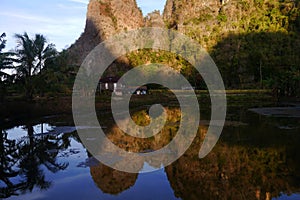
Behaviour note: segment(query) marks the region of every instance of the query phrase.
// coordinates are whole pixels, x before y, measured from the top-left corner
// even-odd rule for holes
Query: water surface
[[[300,155],[298,150],[300,142],[298,118],[268,117],[248,112],[246,116],[239,116],[227,121],[219,141],[211,153],[205,158],[200,160],[197,156],[207,129],[207,120],[202,120],[196,138],[187,152],[179,159],[171,165],[151,173],[132,174],[114,170],[100,163],[92,157],[82,144],[72,123],[71,116],[60,116],[30,120],[25,121],[13,126],[1,128],[0,149],[1,156],[0,179],[0,197],[4,199],[36,200],[59,199],[155,199],[300,199]],[[179,110],[175,108],[168,108],[172,116],[162,132],[154,137],[144,141],[127,136],[123,137],[113,121],[106,118],[105,122],[107,135],[112,142],[127,150],[138,152],[158,149],[168,143],[176,133],[178,125]],[[139,124],[147,123],[147,111],[143,110],[135,113],[132,118]],[[141,171],[146,168],[157,168],[149,163],[144,163],[141,167]]]

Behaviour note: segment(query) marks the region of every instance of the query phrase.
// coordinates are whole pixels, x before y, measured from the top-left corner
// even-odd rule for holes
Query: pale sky
[[[1,0],[0,25],[0,35],[4,32],[6,33],[7,37],[6,36],[7,44],[5,50],[7,51],[15,48],[16,42],[14,35],[16,33],[21,34],[26,31],[31,38],[37,33],[43,34],[47,39],[50,42],[55,44],[57,49],[60,50],[70,46],[80,35],[83,32],[85,25],[87,6],[89,0]],[[142,10],[144,15],[154,10],[158,10],[163,11],[166,0],[136,0],[138,5]]]

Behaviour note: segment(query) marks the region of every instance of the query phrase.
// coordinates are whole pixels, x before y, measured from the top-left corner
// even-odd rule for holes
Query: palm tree
[[[13,68],[13,63],[14,59],[12,57],[14,54],[10,52],[2,52],[6,45],[6,40],[4,39],[6,36],[5,32],[4,34],[3,32],[0,37],[0,101],[2,101],[5,95],[6,91],[6,85],[12,80],[12,76],[4,71],[2,70]]]
[[[18,59],[19,64],[16,68],[18,77],[24,81],[25,91],[26,97],[31,100],[33,96],[34,89],[37,85],[33,85],[33,77],[41,72],[44,66],[45,61],[49,59],[53,59],[57,54],[54,44],[47,44],[47,40],[44,36],[40,34],[36,34],[34,38],[30,39],[26,32],[23,34],[16,34],[15,36],[17,40],[17,47],[16,51]]]

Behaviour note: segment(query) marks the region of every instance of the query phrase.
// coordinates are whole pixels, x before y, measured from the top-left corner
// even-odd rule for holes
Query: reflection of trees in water
[[[8,193],[12,193],[10,188],[15,187],[19,187],[19,185],[15,185],[11,182],[10,178],[18,175],[18,171],[15,170],[14,167],[17,161],[16,162],[17,152],[16,141],[7,139],[8,133],[0,129],[1,134],[0,141],[0,163],[1,161],[0,168],[0,180],[8,187],[4,188],[0,188],[0,197],[4,197],[11,196],[6,194]]]
[[[119,127],[114,124],[106,133],[108,138],[116,145],[121,148],[127,151],[134,152],[142,152],[152,150],[157,150],[168,144],[172,139],[175,135],[178,129],[179,124],[181,115],[180,109],[176,108],[168,109],[170,108],[165,108],[167,115],[167,121],[165,125],[161,131],[152,130],[154,136],[147,138],[141,138],[133,137],[124,133]],[[149,124],[150,120],[149,114],[145,110],[135,112],[132,116],[132,120],[138,125],[141,126],[145,126]],[[128,126],[128,119],[123,119],[120,123],[126,124],[123,126],[127,128],[126,132],[133,133],[140,132],[141,135],[144,135],[145,133],[139,131],[136,127],[132,127]]]
[[[0,188],[0,197],[3,198],[15,195],[25,192],[31,192],[35,186],[43,190],[47,189],[51,186],[51,182],[46,180],[45,173],[41,166],[45,166],[47,170],[53,173],[66,169],[68,165],[67,163],[58,163],[56,160],[58,154],[60,150],[67,148],[69,144],[67,139],[63,136],[51,135],[46,135],[42,134],[38,135],[34,135],[33,124],[27,124],[24,128],[27,132],[27,137],[20,140],[12,140],[7,138],[7,133],[2,130],[1,133],[0,145],[1,151],[1,168],[0,166],[1,181],[4,182],[5,186]],[[18,177],[18,181],[13,181],[10,179]]]
[[[207,131],[207,126],[200,126],[197,136],[188,151],[179,159],[165,169],[171,186],[176,196],[185,199],[268,199],[279,196],[282,192],[287,194],[300,191],[300,186],[299,182],[300,174],[300,157],[297,152],[299,137],[297,130],[293,131],[285,132],[265,123],[256,121],[248,126],[229,126],[225,127],[221,139],[210,154],[205,158],[200,160],[198,156],[199,150]],[[135,152],[141,152],[151,148],[158,149],[165,145],[173,138],[176,133],[180,115],[179,109],[168,109],[167,112],[172,115],[162,132],[147,140],[127,136],[115,126],[109,127],[107,131],[107,137],[121,148]],[[114,194],[119,193],[127,189],[135,183],[136,175],[117,171],[100,164],[95,167],[91,167],[91,173],[94,180],[100,189],[104,192]],[[146,111],[141,111],[132,115],[132,119],[137,123],[143,125],[147,124],[147,120]]]
[[[157,134],[149,138],[144,139],[142,138],[138,138],[127,135],[114,124],[109,125],[108,123],[104,124],[109,127],[106,131],[107,137],[116,145],[121,148],[127,151],[134,152],[142,152],[155,150],[167,145],[174,136],[178,128],[178,124],[181,116],[180,109],[176,108],[172,109],[166,109],[167,113],[167,122],[164,128]],[[138,174],[134,173],[128,173],[119,171],[111,168],[100,163],[95,166],[90,166],[90,172],[95,183],[103,192],[111,194],[118,194],[128,189],[135,184]],[[146,110],[141,110],[143,111],[138,111],[132,114],[132,118],[135,123],[141,126],[149,125],[150,118]],[[134,160],[138,164],[137,168],[142,169],[144,161],[138,162]],[[127,126],[129,133],[136,130],[132,127]],[[123,119],[120,123],[128,124],[128,119]],[[105,143],[101,145],[101,149],[106,149]],[[148,161],[149,164],[156,165]],[[132,159],[138,159],[133,156]],[[153,166],[155,167],[161,167],[160,166]]]
[[[111,142],[120,148],[128,152],[142,153],[145,152],[152,152],[158,150],[172,142],[165,151],[166,153],[159,152],[160,156],[137,156],[137,154],[131,154],[127,157],[121,152],[117,161],[113,163],[114,167],[113,168],[121,170],[125,168],[129,169],[128,172],[135,172],[140,170],[143,166],[144,162],[147,162],[151,167],[160,168],[165,163],[170,162],[184,152],[184,148],[189,145],[185,145],[186,141],[191,141],[193,132],[188,130],[194,126],[189,126],[184,129],[184,132],[182,127],[181,130],[181,134],[176,135],[182,118],[185,122],[185,123],[189,125],[194,123],[194,118],[184,113],[182,115],[180,108],[165,108],[166,124],[151,123],[151,128],[147,127],[140,128],[140,126],[148,125],[149,119],[149,115],[146,110],[138,111],[130,116],[136,124],[134,124],[130,123],[128,118],[121,119],[119,122],[126,132],[132,134],[132,133],[143,137],[151,135],[151,137],[145,138],[137,138],[125,133],[115,124],[107,125],[108,128],[105,131],[107,138],[112,142],[100,141],[103,143],[95,142],[98,147],[98,151],[103,155],[112,152],[114,147],[111,144]],[[162,116],[158,116],[152,121],[165,121],[165,120],[161,120]],[[172,139],[177,136],[178,136],[174,142]]]
[[[202,139],[198,136],[188,151],[178,160],[170,166],[166,167],[168,178],[177,197],[184,199],[214,199],[268,199],[279,196],[281,192],[290,193],[299,191],[299,158],[295,155],[298,138],[289,139],[286,135],[286,140],[282,140],[281,144],[271,145],[272,141],[278,140],[277,134],[273,132],[272,138],[270,138],[270,133],[266,128],[261,131],[267,131],[269,139],[269,143],[253,144],[249,138],[255,138],[255,140],[264,140],[265,135],[261,137],[260,132],[249,131],[237,141],[220,141],[210,154],[202,160],[199,160],[198,153]],[[235,133],[225,132],[222,134],[227,134],[234,135]],[[256,126],[254,130],[259,130]]]
[[[167,116],[167,121],[164,127],[160,132],[153,136],[149,138],[144,139],[142,138],[138,138],[127,135],[115,125],[108,126],[106,133],[107,136],[114,144],[127,151],[134,152],[145,152],[159,149],[168,144],[172,139],[176,135],[180,121],[181,115],[180,109],[176,108],[166,108]],[[95,166],[90,166],[90,172],[95,183],[103,192],[111,194],[118,194],[134,185],[137,178],[138,174],[122,172],[111,168],[100,163]],[[146,110],[142,110],[134,113],[131,116],[134,122],[141,126],[148,125],[150,119],[148,114]],[[136,162],[138,158],[132,156],[133,161],[137,163],[137,168],[141,170],[143,167],[145,161],[152,167],[160,168],[161,166],[160,161],[159,163],[160,158],[158,156],[157,162],[154,160],[140,160],[140,162]],[[134,127],[125,126],[128,128],[128,132],[134,131]],[[128,119],[123,119],[120,123],[128,124]],[[103,149],[107,149],[106,145],[102,143],[101,148]]]

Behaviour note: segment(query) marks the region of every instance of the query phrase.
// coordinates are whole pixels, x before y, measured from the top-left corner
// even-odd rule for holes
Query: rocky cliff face
[[[249,17],[250,12],[252,14],[258,11],[254,9],[248,9],[245,7],[254,7],[250,1],[224,0],[167,0],[167,1],[163,15],[163,18],[169,28],[175,29],[182,33],[183,33],[198,41],[202,46],[208,50],[216,44],[220,40],[229,33],[233,32],[240,31],[239,26],[237,26],[242,19]]]
[[[101,42],[111,36],[119,32],[129,30],[135,29],[144,25],[144,21],[141,10],[138,8],[135,0],[91,0],[88,6],[86,24],[85,30],[78,40],[70,47],[69,52],[72,58],[76,58],[76,60],[72,60],[73,64],[80,65],[83,60],[91,50]]]
[[[165,25],[162,15],[161,16],[160,11],[154,11],[151,13],[147,14],[147,16],[145,18],[145,26],[148,27],[157,27],[164,28],[165,26]]]
[[[209,13],[212,15],[217,15],[219,11],[222,4],[221,1],[215,0],[167,0],[164,11],[163,16],[165,21],[166,21],[171,25],[177,24],[180,25],[184,24],[187,20]]]
[[[234,88],[240,87],[244,88],[255,87],[262,87],[263,80],[277,80],[273,72],[278,72],[276,76],[282,74],[284,70],[288,70],[292,66],[298,66],[300,57],[294,55],[299,55],[300,27],[300,1],[281,0],[283,1],[272,0],[258,1],[245,0],[167,0],[162,17],[157,10],[143,18],[142,13],[138,7],[135,0],[90,0],[88,8],[85,31],[72,47],[70,47],[69,52],[72,60],[71,63],[79,66],[88,53],[97,45],[108,37],[122,31],[134,29],[145,26],[150,27],[165,27],[177,30],[198,42],[210,53],[220,70],[226,86]],[[122,62],[116,60],[116,64],[108,73],[108,75],[120,75],[124,72],[126,67],[131,68],[138,60],[138,56],[128,56],[121,59]],[[168,58],[163,54],[154,56],[144,53],[142,61],[149,61],[159,57]],[[177,59],[173,59],[169,63],[175,63]]]
[[[300,4],[285,0],[279,2],[274,0],[261,1],[239,0],[167,0],[163,14],[163,18],[167,26],[185,34],[197,40],[202,45],[209,50],[219,42],[231,34],[266,32],[283,32],[290,31],[291,25],[294,26],[296,18],[300,16],[296,14]]]
[[[152,12],[144,18],[141,11],[137,5],[136,0],[90,0],[88,7],[85,31],[70,49],[69,52],[77,58],[80,63],[90,50],[108,37],[122,31],[134,29],[145,26],[160,27],[166,27],[174,29],[189,36],[197,41],[202,45],[209,50],[230,34],[234,33],[263,32],[261,31],[275,32],[279,31],[284,32],[288,29],[291,23],[295,24],[291,19],[297,19],[295,8],[297,8],[296,4],[292,2],[286,1],[279,3],[273,0],[267,1],[260,1],[218,0],[167,0],[164,11],[162,15],[157,11]]]
[[[163,16],[165,22],[168,28],[175,29],[200,43],[210,54],[219,68],[223,78],[227,87],[237,88],[240,87],[244,88],[263,87],[263,80],[279,80],[279,85],[283,85],[278,78],[285,70],[289,71],[291,66],[296,66],[300,57],[289,58],[295,54],[299,55],[299,48],[296,48],[294,44],[299,45],[300,17],[299,13],[300,7],[300,2],[285,0],[280,1],[272,0],[257,1],[245,0],[167,0]],[[281,88],[282,91],[287,89]]]
[[[123,31],[130,30],[145,26],[150,27],[166,27],[175,29],[192,37],[200,42],[211,37],[214,27],[220,26],[220,13],[228,11],[227,7],[235,7],[228,4],[228,0],[167,0],[162,16],[158,10],[148,14],[144,19],[141,11],[137,5],[136,0],[90,0],[87,13],[86,26],[84,32],[78,40],[70,47],[69,51],[71,55],[73,64],[80,65],[83,60],[92,49],[101,42],[110,36]],[[202,44],[204,47],[216,44],[209,41],[213,44]]]

